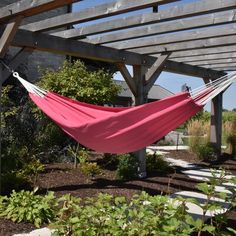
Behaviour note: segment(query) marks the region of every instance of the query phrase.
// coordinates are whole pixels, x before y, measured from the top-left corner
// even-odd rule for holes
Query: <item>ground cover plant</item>
[[[184,236],[197,234],[199,236],[207,232],[210,235],[226,235],[230,236],[234,233],[234,229],[229,227],[224,227],[224,214],[219,214],[209,222],[205,221],[206,212],[220,210],[221,206],[216,202],[209,201],[214,197],[220,197],[230,204],[230,208],[236,206],[236,191],[231,187],[227,188],[233,194],[229,195],[215,191],[215,186],[224,183],[231,183],[236,184],[236,177],[230,180],[225,178],[226,172],[222,171],[220,175],[216,178],[216,173],[213,173],[213,178],[207,183],[201,183],[197,184],[198,191],[205,193],[207,197],[206,203],[202,204],[195,200],[179,198],[173,200],[167,195],[160,195],[152,196],[144,192],[133,196],[130,200],[121,195],[116,197],[109,194],[101,193],[96,197],[78,198],[67,194],[57,198],[50,192],[44,196],[36,195],[36,190],[32,192],[27,191],[13,192],[10,197],[1,197],[0,202],[1,216],[18,222],[23,221],[33,222],[38,228],[44,223],[51,222],[50,227],[55,229],[53,236],[69,235],[73,236],[78,235],[130,235],[134,236],[139,235],[178,235]],[[192,202],[202,207],[204,213],[201,219],[194,220],[187,212],[187,202]]]

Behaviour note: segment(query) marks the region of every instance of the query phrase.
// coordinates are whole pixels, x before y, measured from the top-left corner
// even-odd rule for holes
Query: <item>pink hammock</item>
[[[18,78],[15,71],[15,75],[27,89],[32,100],[42,111],[54,121],[68,134],[81,144],[96,151],[108,153],[125,153],[137,151],[155,142],[183,123],[203,108],[204,103],[203,100],[211,95],[213,90],[211,87],[206,88],[192,98],[188,92],[180,93],[162,100],[130,108],[117,108],[97,106],[76,101],[51,92],[44,91],[24,80],[18,74]]]

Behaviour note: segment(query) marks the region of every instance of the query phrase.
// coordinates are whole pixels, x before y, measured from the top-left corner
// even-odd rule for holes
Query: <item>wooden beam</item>
[[[122,34],[118,32],[87,38],[83,39],[83,41],[92,43],[97,44],[101,44],[120,41],[124,40],[133,39],[161,34],[181,31],[185,30],[211,26],[215,26],[223,24],[232,23],[236,22],[236,10],[231,10],[231,11],[215,13],[210,14],[197,17],[178,20],[172,21],[167,23],[157,24],[148,25],[141,28],[130,29],[122,32]]]
[[[152,87],[159,76],[163,70],[163,68],[170,54],[164,54],[160,56],[159,56],[152,66],[149,69],[145,75],[145,81],[146,85],[145,88],[148,93]]]
[[[222,53],[214,54],[204,55],[200,55],[185,57],[174,58],[175,61],[186,63],[198,62],[210,60],[216,60],[223,59],[236,58],[236,52],[230,52],[228,53]]]
[[[6,27],[0,39],[0,58],[3,58],[8,49],[9,46],[17,30],[20,23],[21,23],[22,18],[23,17],[19,16],[17,17],[6,25]]]
[[[233,36],[229,36],[206,39],[189,41],[177,43],[170,44],[166,44],[155,46],[146,47],[134,49],[129,50],[129,51],[134,52],[141,54],[151,54],[168,52],[183,51],[193,49],[198,49],[223,46],[230,45],[234,45],[235,43],[236,37],[234,34]]]
[[[212,65],[223,64],[227,64],[236,63],[236,58],[227,58],[229,59],[224,59],[212,60],[200,61],[188,63],[195,66],[203,66]]]
[[[138,39],[131,40],[105,44],[105,45],[109,47],[113,47],[119,49],[125,49],[140,48],[148,46],[152,46],[165,44],[176,43],[195,40],[204,39],[211,39],[217,37],[221,37],[233,35],[236,35],[236,25],[228,25],[230,26],[208,28],[206,29],[196,30],[189,32],[182,32],[174,34],[161,36],[155,36],[142,38],[142,40]]]
[[[236,52],[236,46],[234,45],[230,45],[226,46],[222,46],[210,48],[194,49],[187,50],[183,51],[174,52],[172,53],[170,58],[172,59],[179,58],[183,58],[195,56],[199,56],[214,54],[221,54],[217,56],[219,56],[224,53],[232,52]]]
[[[31,48],[24,48],[20,50],[13,58],[9,63],[8,66],[13,70],[15,70],[23,61],[24,63],[25,58],[27,58],[33,51],[33,49]],[[3,84],[6,80],[11,74],[11,72],[6,69],[4,69],[2,73],[2,82]]]
[[[220,68],[224,69],[222,68],[235,67],[236,69],[236,62],[232,63],[225,63],[213,65],[204,65],[200,67],[202,67],[212,69],[216,68]]]
[[[202,78],[216,79],[226,74],[225,73],[221,71],[216,71],[205,68],[203,68],[195,66],[187,65],[189,64],[180,63],[173,61],[167,60],[166,62],[163,70],[169,72],[173,72],[179,74],[185,75]]]
[[[127,68],[124,63],[116,63],[117,66],[120,72],[128,85],[130,89],[134,96],[135,95],[137,94],[137,90],[135,82],[133,78],[129,72]]]
[[[166,1],[160,0],[128,0],[130,1],[124,0],[118,0],[113,2],[100,5],[96,5],[87,9],[58,16],[32,23],[25,25],[20,28],[30,30],[34,32],[40,32],[62,27],[65,26],[88,21],[95,20],[106,17],[108,17],[128,12],[154,6],[158,3],[161,4],[166,3]]]
[[[1,8],[0,9],[0,22],[7,21],[19,15],[24,16],[22,17],[27,17],[47,11],[70,4],[76,1],[77,0],[21,0]]]
[[[61,32],[54,34],[57,36],[62,36],[68,38],[75,38],[98,34],[106,32],[110,32],[121,29],[126,29],[131,27],[142,26],[144,25],[179,19],[186,17],[191,17],[205,14],[227,10],[234,9],[236,8],[235,0],[217,0],[211,1],[207,0],[198,1],[193,3],[186,4],[179,6],[169,8],[165,10],[160,11],[157,13],[150,13],[140,14],[136,16],[131,16],[123,17],[120,19],[110,20],[106,22],[97,23],[97,24],[80,27],[79,28]]]
[[[46,51],[59,54],[68,55],[84,58],[93,59],[110,62],[116,63],[117,62],[122,62],[129,65],[144,65],[150,67],[156,61],[156,57],[144,56],[136,53],[132,53],[128,51],[119,50],[106,47],[73,40],[65,39],[58,37],[40,33],[35,33],[28,31],[22,30],[18,30],[12,42],[12,46],[23,47],[28,47],[43,51]],[[173,62],[168,64],[170,68],[166,67],[165,68],[174,73],[181,73],[202,78],[205,74],[212,78],[218,78],[223,74],[220,72],[216,72],[212,70],[208,70],[195,67],[181,63]]]

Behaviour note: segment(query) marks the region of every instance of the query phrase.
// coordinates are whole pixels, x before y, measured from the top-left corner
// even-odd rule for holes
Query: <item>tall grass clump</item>
[[[236,120],[231,120],[233,121],[228,121],[224,122],[223,127],[223,132],[226,144],[227,144],[227,153],[232,154],[230,155],[236,156]]]
[[[189,143],[190,151],[194,153],[199,157],[197,158],[204,160],[209,159],[213,156],[214,152],[214,151],[210,144],[209,145],[210,133],[210,123],[205,121],[199,120],[193,120],[188,124],[187,128],[189,136]]]

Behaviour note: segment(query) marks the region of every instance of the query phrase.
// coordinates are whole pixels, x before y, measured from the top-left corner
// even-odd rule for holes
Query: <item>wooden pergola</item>
[[[26,56],[34,50],[38,50],[84,58],[114,63],[123,76],[134,96],[136,105],[146,103],[148,93],[158,78],[162,71],[177,73],[202,78],[205,82],[216,79],[226,74],[226,71],[235,70],[236,62],[236,7],[236,0],[201,0],[186,4],[182,4],[179,0],[114,0],[113,2],[101,4],[87,9],[77,11],[27,24],[22,24],[24,18],[80,1],[72,0],[23,0],[19,1],[12,1],[13,3],[0,9],[0,58],[3,58],[10,46],[20,47],[21,49],[8,64],[14,70]],[[221,141],[222,93],[212,100],[211,140],[220,154]],[[145,176],[145,150],[140,150],[137,155],[140,161],[140,174]],[[1,85],[9,77],[10,73],[7,69],[0,67],[0,73]],[[159,10],[159,5],[169,4],[173,2],[174,6],[169,7]],[[134,68],[132,76],[125,65],[130,65]],[[139,9],[150,9],[145,13],[139,13]],[[75,24],[79,25],[75,28],[69,27]],[[81,27],[79,24],[88,22]],[[95,21],[104,18],[102,22]],[[68,30],[61,30],[66,26]],[[132,15],[124,14],[132,12]],[[116,15],[116,18],[108,18]]]

